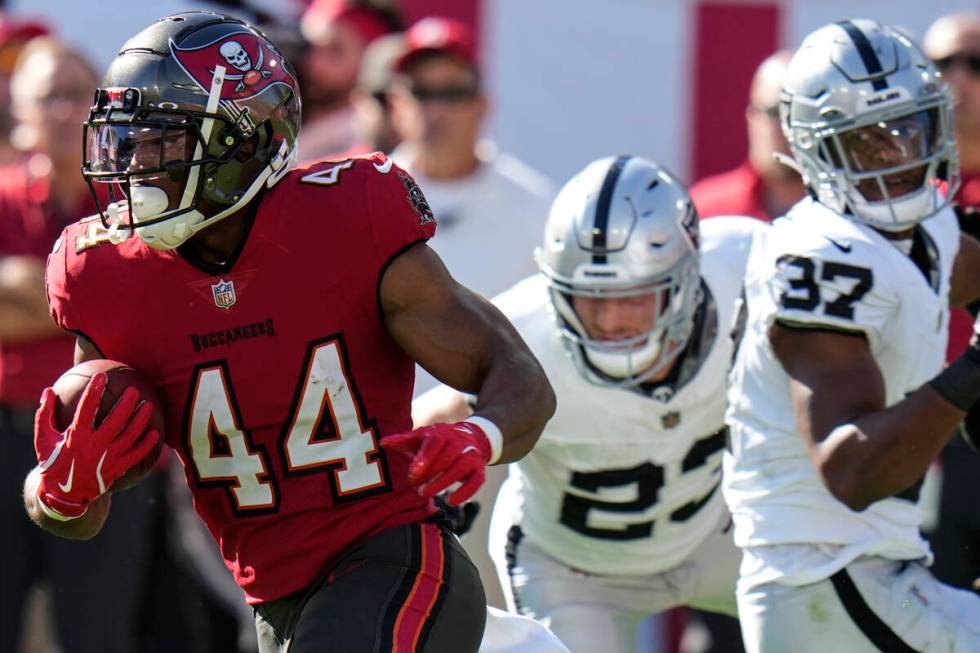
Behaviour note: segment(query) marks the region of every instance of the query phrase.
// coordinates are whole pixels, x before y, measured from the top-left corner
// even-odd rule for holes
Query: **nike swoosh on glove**
[[[50,386],[43,391],[40,406],[35,417],[35,445],[40,471],[38,497],[48,515],[55,518],[74,519],[85,513],[89,504],[107,491],[111,484],[150,453],[160,439],[160,433],[155,429],[147,431],[153,412],[153,405],[139,400],[139,391],[135,388],[127,388],[99,426],[94,425],[107,381],[106,373],[96,373],[89,381],[78,403],[72,423],[64,432],[59,432],[54,424],[55,407],[58,397]]]
[[[481,427],[469,422],[430,424],[410,432],[387,436],[382,439],[381,444],[386,450],[413,453],[414,457],[409,466],[409,481],[418,486],[421,496],[432,497],[458,482],[462,485],[448,495],[447,502],[454,506],[461,504],[473,496],[485,481],[485,469],[491,458],[491,444]]]

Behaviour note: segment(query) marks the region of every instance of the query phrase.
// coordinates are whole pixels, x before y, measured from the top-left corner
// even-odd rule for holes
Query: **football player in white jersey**
[[[558,410],[535,449],[512,472],[495,506],[490,546],[512,609],[542,619],[573,652],[634,653],[638,626],[650,615],[684,604],[734,615],[738,552],[731,539],[730,519],[719,491],[723,448],[726,374],[733,354],[729,334],[753,232],[766,226],[749,218],[714,218],[700,224],[686,188],[659,166],[639,157],[623,156],[595,161],[566,184],[551,208],[538,258],[541,273],[518,284],[495,300],[537,356],[557,391]],[[438,388],[416,401],[412,414],[425,422],[470,414],[464,397],[448,388]]]
[[[807,37],[788,67],[780,116],[796,162],[812,194],[754,240],[745,279],[746,321],[731,377],[729,422],[732,456],[726,455],[724,492],[735,522],[735,542],[745,550],[738,590],[739,613],[747,650],[761,652],[980,651],[980,597],[939,584],[926,568],[932,556],[920,533],[915,497],[920,479],[980,393],[980,347],[975,341],[962,357],[943,370],[949,304],[969,302],[980,295],[980,245],[960,233],[941,187],[944,180],[951,196],[957,185],[958,169],[949,91],[931,64],[906,35],[867,19],[828,24]]]

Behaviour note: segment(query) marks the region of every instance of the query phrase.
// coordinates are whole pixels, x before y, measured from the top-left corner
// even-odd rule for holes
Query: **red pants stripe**
[[[442,539],[439,528],[431,523],[423,523],[421,527],[421,549],[422,561],[411,590],[396,619],[392,639],[392,653],[415,653],[419,637],[437,599],[442,585],[445,562]]]

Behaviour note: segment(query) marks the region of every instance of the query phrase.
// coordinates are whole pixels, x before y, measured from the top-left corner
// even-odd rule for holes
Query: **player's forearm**
[[[51,518],[41,509],[37,495],[40,478],[39,470],[35,467],[26,478],[24,486],[24,500],[25,508],[30,519],[42,529],[62,538],[84,540],[90,539],[99,533],[108,515],[111,500],[109,494],[105,494],[91,503],[85,513],[79,518],[67,521],[61,521]]]
[[[494,357],[494,365],[490,368],[480,389],[474,415],[488,419],[499,427],[503,435],[503,446],[499,463],[513,462],[523,457],[532,449],[545,425],[555,411],[556,402],[553,390],[538,362],[531,354],[523,349],[513,350]]]
[[[906,397],[903,401],[881,410],[866,414],[849,422],[842,422],[810,451],[828,489],[840,500],[854,510],[863,510],[876,501],[898,494],[920,481],[953,433],[964,414],[929,387],[924,386]]]

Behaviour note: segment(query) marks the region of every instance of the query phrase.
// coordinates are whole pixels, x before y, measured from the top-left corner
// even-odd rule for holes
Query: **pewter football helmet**
[[[830,24],[810,34],[791,60],[785,77],[780,113],[782,127],[805,181],[821,202],[838,213],[850,212],[856,219],[883,231],[905,230],[942,209],[960,184],[950,93],[931,63],[908,37],[893,28],[869,20],[857,19]],[[938,181],[947,181],[946,197],[937,191]]]
[[[555,320],[571,356],[584,379],[600,385],[631,387],[644,383],[666,368],[683,349],[692,331],[693,317],[700,297],[699,236],[697,215],[686,188],[660,166],[640,157],[622,156],[601,159],[590,164],[563,187],[553,204],[546,224],[544,245],[535,252],[541,272],[548,278]],[[602,298],[631,297],[655,293],[653,328],[645,333],[625,339],[603,340],[591,338],[573,307],[573,295]]]
[[[84,128],[83,175],[88,182],[110,236],[121,240],[135,232],[149,247],[172,250],[209,225],[242,209],[263,189],[273,186],[294,166],[300,118],[299,88],[293,69],[264,34],[241,20],[209,12],[187,12],[158,20],[127,41],[107,71]],[[96,192],[99,184],[108,192]]]

